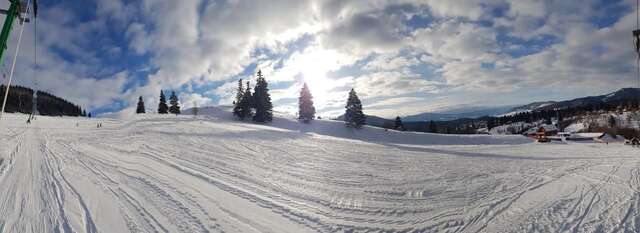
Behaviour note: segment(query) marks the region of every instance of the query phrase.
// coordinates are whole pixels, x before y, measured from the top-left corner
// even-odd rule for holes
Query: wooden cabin
[[[558,130],[555,126],[551,125],[544,125],[536,128],[532,128],[525,132],[524,134],[529,137],[536,138],[543,136],[547,137],[550,136],[556,135],[558,132]]]
[[[537,142],[548,142],[551,140],[547,137],[550,135],[544,127],[540,127],[537,131],[535,137]]]

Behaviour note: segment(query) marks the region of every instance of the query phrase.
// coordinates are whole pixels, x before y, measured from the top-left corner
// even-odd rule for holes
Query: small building
[[[546,137],[556,135],[558,132],[558,128],[553,125],[541,125],[543,126],[535,127],[531,128],[524,133],[525,135],[526,136],[534,138],[541,138],[539,137],[544,136]]]

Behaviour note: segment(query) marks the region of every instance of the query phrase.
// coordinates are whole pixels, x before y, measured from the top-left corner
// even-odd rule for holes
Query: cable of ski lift
[[[33,8],[34,28],[34,57],[33,74],[34,84],[32,101],[33,107],[32,106],[31,120],[34,120],[36,115],[38,114],[38,92],[39,88],[37,74],[38,65],[37,60],[37,40],[38,42],[37,33],[37,0],[34,0]]]

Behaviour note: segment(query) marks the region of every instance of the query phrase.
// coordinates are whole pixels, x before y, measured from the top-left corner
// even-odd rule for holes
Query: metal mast
[[[2,109],[0,111],[0,118],[1,118],[5,108],[7,100],[15,65],[24,26],[22,23],[29,22],[29,19],[25,17],[28,12],[31,1],[23,2],[19,0],[9,0],[11,4],[8,10],[0,10],[0,13],[7,15],[1,32],[0,33],[0,65],[4,58],[5,53],[7,49],[8,40],[16,18],[18,18],[21,25],[22,25],[19,36],[15,54],[10,73],[8,82],[5,88],[4,96],[2,105]],[[37,11],[36,2],[34,2],[34,13]]]
[[[634,40],[635,51],[637,56],[636,59],[637,67],[636,74],[638,88],[640,88],[640,7],[640,0],[636,0],[636,28],[633,32]]]

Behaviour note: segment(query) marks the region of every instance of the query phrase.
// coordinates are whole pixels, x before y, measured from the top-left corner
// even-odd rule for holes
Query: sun
[[[336,69],[336,58],[332,52],[327,50],[316,50],[305,54],[298,59],[299,70],[302,75],[303,82],[307,84],[314,98],[314,103],[317,105],[322,105],[328,101],[331,97],[331,91],[335,86],[334,80],[327,77],[327,74],[331,71]]]

